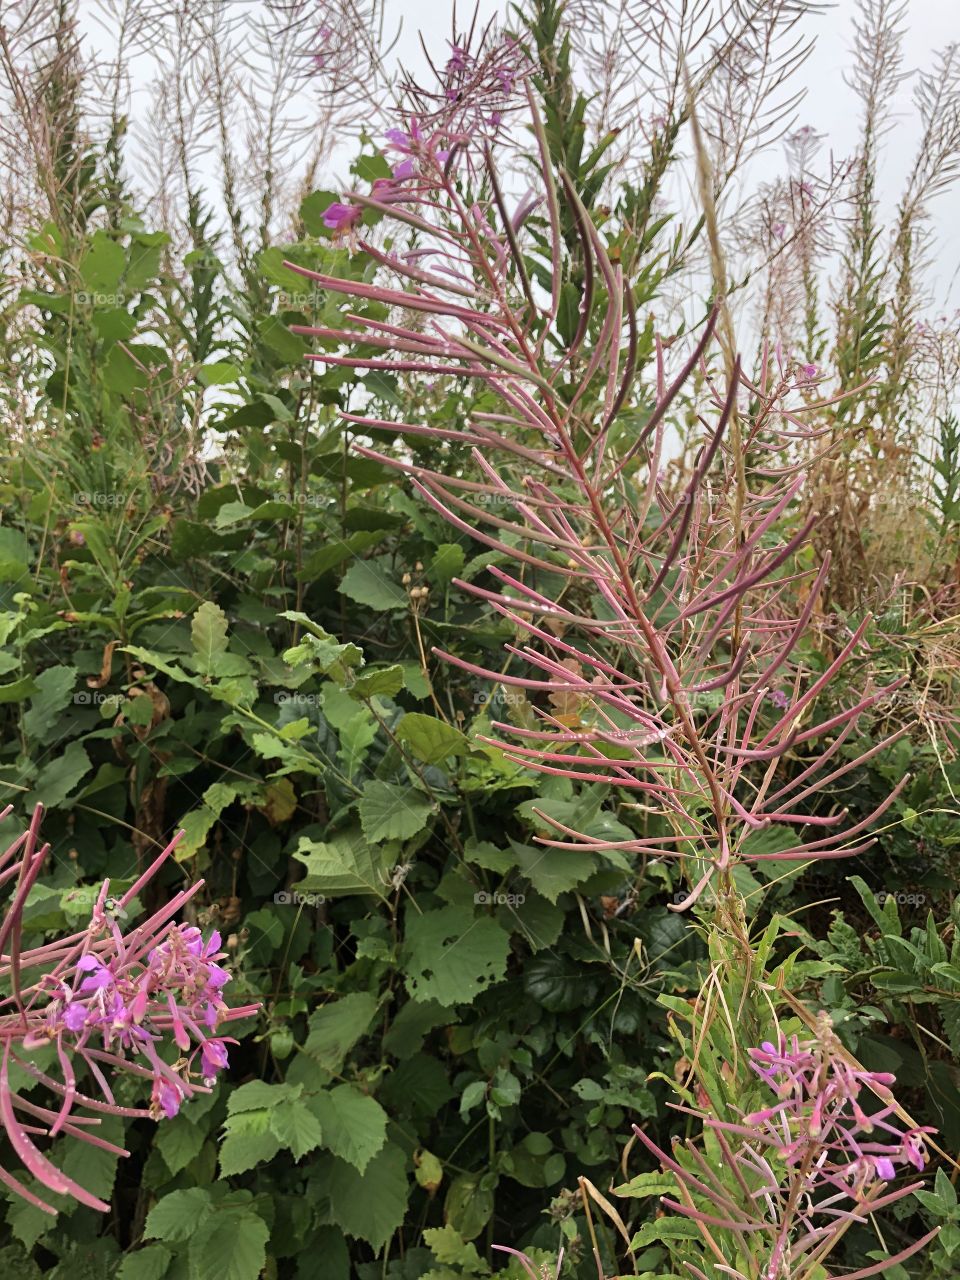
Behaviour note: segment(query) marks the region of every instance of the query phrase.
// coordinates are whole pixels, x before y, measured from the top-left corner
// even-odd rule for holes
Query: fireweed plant
[[[681,1200],[664,1195],[664,1206],[700,1225],[712,1253],[723,1265],[716,1269],[741,1280],[758,1275],[763,1280],[799,1280],[824,1274],[821,1265],[847,1227],[902,1199],[923,1186],[920,1181],[891,1185],[904,1166],[921,1172],[926,1165],[925,1135],[934,1131],[927,1127],[902,1127],[890,1087],[896,1079],[891,1073],[865,1071],[849,1061],[826,1016],[820,1014],[814,1039],[783,1036],[749,1051],[749,1064],[774,1101],[731,1122],[689,1107],[676,1108],[702,1122],[704,1145],[690,1138],[667,1155],[636,1125],[635,1135],[677,1179]],[[914,1255],[935,1237],[936,1228],[892,1257],[846,1274],[847,1280],[862,1280]],[[688,1261],[689,1272],[703,1280],[708,1274]]]
[[[146,920],[125,934],[120,927],[126,908],[157,873],[178,841],[174,839],[118,900],[110,897],[108,880],[100,887],[87,928],[73,935],[22,951],[23,913],[51,846],[38,843],[43,807],[37,805],[28,829],[0,855],[0,884],[13,883],[13,894],[0,925],[0,975],[10,992],[0,1003],[0,1122],[13,1151],[41,1188],[72,1198],[83,1205],[105,1212],[110,1207],[55,1165],[36,1141],[66,1136],[120,1156],[128,1153],[96,1134],[103,1115],[159,1119],[176,1115],[184,1101],[209,1090],[228,1061],[228,1038],[219,1030],[224,1023],[256,1013],[257,1006],[228,1009],[222,993],[230,975],[221,966],[220,936],[215,931],[205,941],[198,928],[175,923],[173,919],[201,887],[202,881],[179,893]],[[141,1078],[151,1089],[146,1109],[117,1104],[110,1079],[123,1074]],[[57,1209],[1,1165],[0,1182],[37,1208],[54,1215]],[[56,1096],[57,1104],[49,1107],[24,1096],[13,1074],[42,1085]],[[31,1051],[53,1044],[58,1065],[55,1076],[41,1070],[30,1058]],[[101,1096],[90,1096],[81,1085],[86,1072]]]
[[[545,847],[677,862],[687,885],[674,910],[713,903],[715,931],[729,938],[747,990],[754,960],[735,874],[739,865],[846,858],[870,848],[869,827],[884,814],[907,780],[859,822],[820,802],[832,785],[898,740],[904,727],[862,752],[853,751],[859,718],[900,686],[866,687],[845,705],[822,708],[844,666],[864,653],[869,617],[841,638],[815,674],[796,657],[813,624],[830,565],[810,562],[811,519],[800,518],[805,463],[823,435],[816,414],[829,403],[810,394],[811,371],[767,350],[753,376],[736,359],[721,297],[695,326],[683,360],[668,372],[667,345],[642,332],[625,270],[565,171],[554,171],[532,91],[527,119],[536,142],[536,190],[509,209],[488,138],[443,107],[388,132],[387,148],[401,157],[391,177],[330,207],[327,221],[354,250],[370,256],[372,276],[348,281],[287,264],[349,303],[340,327],[296,327],[325,348],[311,359],[352,370],[465,381],[477,388],[473,411],[462,424],[424,425],[343,413],[354,435],[372,442],[390,431],[403,440],[395,454],[356,444],[358,453],[408,476],[419,496],[460,534],[488,548],[489,585],[455,583],[517,628],[502,670],[436,649],[437,656],[474,676],[519,691],[528,714],[494,722],[484,744],[529,769],[578,783],[611,785],[641,828],[631,840],[603,840],[541,813]],[[750,1061],[779,1100],[762,1114],[732,1121],[707,1113],[714,1173],[692,1147],[695,1173],[655,1148],[659,1160],[712,1207],[679,1206],[708,1234],[720,1225],[738,1237],[733,1252],[710,1250],[726,1274],[752,1231],[764,1245],[749,1255],[766,1280],[813,1275],[851,1222],[911,1191],[885,1189],[903,1161],[922,1165],[921,1134],[898,1135],[890,1122],[889,1079],[841,1069],[827,1030],[816,1043],[763,1044]],[[668,480],[669,423],[679,412],[696,415],[704,436],[689,479],[675,492]],[[476,473],[455,475],[420,463],[418,446],[467,445]],[[886,1100],[881,1112],[867,1117],[857,1099],[865,1085]],[[384,220],[397,238],[370,243],[363,229]],[[640,382],[644,351],[652,347],[652,380]],[[571,322],[568,283],[575,284],[581,304]]]

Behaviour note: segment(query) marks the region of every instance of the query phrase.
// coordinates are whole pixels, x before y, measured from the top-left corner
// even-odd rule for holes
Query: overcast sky
[[[851,155],[856,146],[860,126],[857,100],[842,78],[851,61],[856,0],[839,0],[826,13],[808,20],[810,33],[817,35],[816,49],[798,75],[809,92],[798,110],[798,125],[808,124],[821,134],[838,158]],[[914,72],[930,69],[935,52],[960,40],[960,0],[908,0],[903,70]],[[931,264],[930,284],[936,307],[952,310],[960,304],[960,184],[937,200],[931,211],[935,225],[936,261]],[[905,81],[894,104],[895,122],[884,141],[879,194],[886,211],[893,210],[913,163],[920,133],[916,110],[912,102],[912,83]],[[423,65],[418,33],[422,28],[432,48],[440,46],[449,33],[454,0],[385,0],[389,24],[403,23],[395,55],[408,64]],[[782,150],[773,148],[753,170],[752,181],[771,179],[782,171]],[[505,0],[479,0],[481,17],[503,16],[509,7]],[[456,5],[462,20],[472,11],[473,1]]]
[[[814,52],[798,74],[798,82],[807,87],[807,96],[798,109],[796,125],[810,125],[827,139],[824,144],[838,160],[853,154],[860,127],[858,101],[843,79],[844,71],[850,67],[856,0],[839,0],[826,13],[805,19],[810,34],[818,37]],[[389,63],[401,62],[416,71],[427,72],[418,36],[421,30],[439,62],[445,61],[455,0],[385,0],[387,31],[401,30]],[[960,304],[960,184],[939,198],[931,210],[936,251],[927,279],[934,311],[954,311]],[[915,73],[932,67],[935,52],[951,42],[960,42],[960,0],[907,0],[904,69]],[[884,140],[879,193],[884,215],[892,213],[913,163],[919,137],[918,117],[911,99],[911,80],[906,81],[895,96],[893,125]],[[779,145],[767,151],[748,170],[745,180],[748,187],[784,174],[784,153]],[[86,37],[104,52],[104,31],[97,26],[93,0],[79,0],[81,23]],[[145,66],[133,107],[134,121],[150,113],[146,84],[153,74]],[[481,20],[507,15],[509,0],[478,0]],[[342,180],[347,181],[347,166],[356,149],[355,142],[346,142],[334,155],[334,166]],[[473,9],[475,0],[462,0],[456,8],[463,26]],[[118,12],[122,0],[104,0],[104,8]],[[320,175],[323,185],[331,185],[335,174]],[[248,0],[254,10],[263,0]]]

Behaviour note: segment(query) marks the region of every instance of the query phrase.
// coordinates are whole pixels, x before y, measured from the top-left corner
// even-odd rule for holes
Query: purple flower
[[[219,1040],[212,1039],[206,1041],[203,1045],[201,1053],[201,1071],[205,1080],[214,1078],[219,1070],[228,1066],[228,1055],[225,1045]]]
[[[392,176],[395,181],[403,181],[413,177],[415,170],[414,160],[412,156],[408,156],[392,168]]]
[[[167,1080],[157,1075],[154,1080],[151,1097],[152,1109],[160,1112],[170,1120],[178,1114],[182,1100],[182,1093]]]
[[[803,378],[809,381],[815,379],[818,375],[818,366],[813,363],[805,363],[800,366],[800,372]]]
[[[323,222],[326,227],[337,232],[342,232],[348,230],[359,221],[362,215],[358,207],[338,202],[332,202],[323,214]]]
[[[113,977],[110,971],[95,955],[88,953],[80,958],[77,964],[77,969],[92,974],[81,982],[79,992],[90,992],[103,989],[111,985],[113,981]]]
[[[774,236],[778,239],[783,239],[786,232],[786,224],[782,222],[778,222],[773,224],[771,229]]]
[[[83,1029],[86,1020],[88,1009],[82,1002],[74,1001],[67,1005],[63,1013],[63,1024],[70,1031],[76,1033]]]
[[[424,138],[416,119],[411,119],[409,132],[395,127],[385,131],[385,137],[392,148],[408,155],[414,154],[423,142]]]
[[[781,690],[773,690],[768,692],[767,696],[772,703],[780,710],[786,710],[790,705],[788,696]],[[773,1051],[773,1046],[765,1041],[764,1048]]]

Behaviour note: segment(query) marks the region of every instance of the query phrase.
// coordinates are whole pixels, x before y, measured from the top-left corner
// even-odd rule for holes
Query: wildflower
[[[212,1039],[204,1042],[201,1052],[201,1072],[205,1082],[212,1082],[219,1070],[228,1065],[228,1056],[226,1048],[222,1041]]]
[[[786,232],[786,225],[783,221],[774,223],[771,229],[774,237],[781,240],[784,239]]]
[[[800,366],[799,372],[803,378],[808,381],[815,379],[818,375],[819,370],[817,365],[813,363],[805,363]]]
[[[770,690],[767,695],[770,701],[780,710],[785,710],[790,706],[788,696],[781,690]]]
[[[337,232],[344,232],[356,224],[361,218],[361,211],[358,207],[338,202],[332,202],[324,212],[323,222],[326,227]]]
[[[397,128],[392,128],[385,131],[385,136],[391,148],[399,151],[406,155],[413,155],[423,144],[424,138],[417,121],[414,117],[411,121],[409,131]]]
[[[169,1081],[158,1075],[154,1079],[151,1097],[151,1110],[157,1115],[162,1114],[170,1120],[178,1114],[183,1096]]]

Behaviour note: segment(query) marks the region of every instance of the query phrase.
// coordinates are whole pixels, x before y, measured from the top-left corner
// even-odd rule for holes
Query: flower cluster
[[[221,993],[230,976],[217,962],[223,958],[220,935],[215,930],[206,943],[197,927],[171,925],[162,942],[148,952],[145,966],[129,959],[117,925],[107,918],[116,946],[107,963],[91,950],[82,955],[76,963],[73,980],[59,979],[56,996],[47,1007],[45,1021],[25,1042],[25,1048],[54,1037],[66,1037],[73,1052],[83,1052],[91,1042],[99,1042],[107,1052],[144,1057],[153,1075],[151,1114],[173,1118],[190,1089],[190,1077],[199,1075],[205,1087],[213,1084],[218,1071],[229,1063],[224,1039],[211,1034],[228,1011]],[[163,1061],[158,1051],[169,1035],[183,1056],[174,1068]]]
[[[899,1165],[908,1164],[922,1172],[926,1159],[923,1135],[934,1130],[914,1127],[904,1132],[893,1121],[898,1109],[889,1090],[896,1078],[889,1073],[867,1071],[846,1061],[829,1031],[820,1040],[801,1042],[795,1035],[788,1044],[782,1035],[777,1046],[769,1041],[750,1051],[750,1066],[775,1093],[778,1100],[773,1105],[745,1116],[743,1126],[724,1126],[733,1131],[762,1141],[773,1149],[787,1165],[805,1170],[808,1194],[825,1187],[861,1196],[873,1180],[893,1181]],[[860,1098],[865,1088],[884,1103],[878,1110],[865,1113]],[[720,1122],[711,1119],[708,1123],[715,1128]]]
[[[925,1136],[933,1129],[896,1123],[902,1113],[891,1092],[893,1074],[867,1071],[845,1053],[825,1014],[819,1017],[815,1039],[782,1036],[749,1050],[749,1066],[776,1095],[776,1102],[731,1121],[683,1106],[676,1109],[698,1118],[713,1136],[721,1162],[714,1165],[693,1139],[679,1145],[671,1156],[661,1150],[638,1128],[637,1136],[678,1179],[682,1201],[663,1196],[664,1205],[712,1232],[719,1227],[731,1237],[731,1258],[753,1256],[757,1269],[748,1274],[767,1280],[786,1280],[800,1273],[801,1258],[811,1275],[814,1264],[821,1264],[848,1225],[911,1194],[921,1183],[890,1186],[904,1166],[921,1172],[926,1164]],[[886,1262],[853,1273],[859,1280],[910,1256],[933,1238],[934,1231]],[[745,1280],[744,1272],[730,1268],[729,1275]],[[867,1095],[880,1105],[867,1108]]]
[[[203,883],[179,892],[141,924],[124,933],[120,926],[127,908],[168,858],[176,838],[118,900],[109,897],[109,881],[101,885],[88,926],[75,935],[26,949],[20,947],[23,910],[50,848],[37,842],[42,811],[38,805],[29,829],[0,854],[0,884],[15,880],[16,888],[0,924],[0,976],[12,993],[0,1001],[0,1123],[14,1152],[40,1186],[102,1211],[110,1207],[54,1165],[30,1135],[52,1138],[60,1134],[123,1155],[127,1153],[96,1135],[102,1114],[157,1118],[175,1116],[184,1100],[212,1086],[218,1072],[228,1064],[227,1040],[219,1031],[224,1022],[255,1014],[257,1005],[229,1008],[222,995],[230,976],[222,966],[221,937],[214,931],[206,941],[196,926],[173,923],[174,919]],[[119,1075],[135,1076],[152,1087],[147,1109],[117,1105],[111,1081]],[[12,1070],[42,1083],[60,1102],[56,1110],[20,1096]],[[57,1211],[7,1169],[0,1166],[0,1182],[35,1206],[51,1214]],[[59,1066],[55,1074],[44,1074],[32,1057],[33,1050],[53,1045]],[[80,1091],[84,1074],[90,1077],[95,1093]],[[40,973],[32,983],[23,982],[23,974]]]
[[[446,66],[437,72],[438,88],[427,90],[408,81],[404,89],[412,109],[402,127],[389,128],[385,134],[386,150],[395,154],[390,177],[376,179],[368,198],[355,193],[346,201],[333,201],[324,212],[323,225],[343,236],[353,233],[362,219],[363,206],[417,198],[418,190],[436,183],[455,156],[479,150],[498,133],[516,97],[516,89],[523,76],[523,50],[511,37],[504,37],[472,52],[468,42],[452,41]]]

